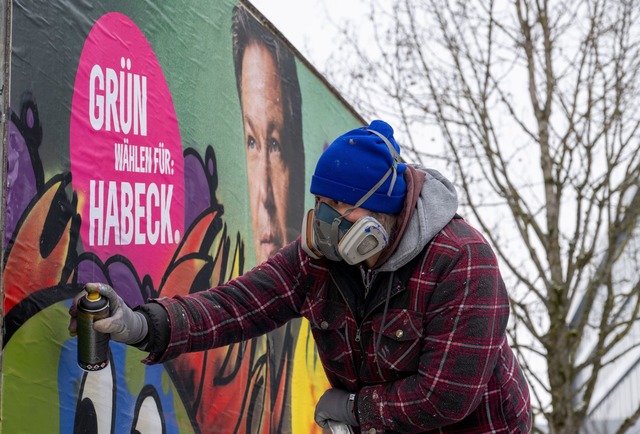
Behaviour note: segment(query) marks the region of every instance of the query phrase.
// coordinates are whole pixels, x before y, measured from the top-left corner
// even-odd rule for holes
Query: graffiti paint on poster
[[[179,1],[158,5],[105,1],[96,6],[69,0],[54,1],[14,1],[12,25],[11,97],[7,124],[3,285],[4,338],[2,352],[2,397],[3,432],[60,432],[221,433],[322,432],[313,421],[314,406],[327,385],[306,321],[299,320],[265,336],[222,348],[184,355],[162,365],[142,365],[145,352],[111,341],[109,369],[87,374],[76,365],[77,340],[68,335],[68,308],[85,281],[100,281],[112,285],[127,304],[134,307],[151,298],[200,292],[240,275],[299,232],[299,217],[309,205],[309,169],[329,139],[361,122],[293,52],[279,37],[263,26],[255,11],[244,3]],[[254,71],[266,71],[269,64],[280,75],[268,92],[242,91],[237,63],[239,20],[260,34],[258,40],[272,49]],[[250,99],[256,104],[272,101],[288,102],[279,110],[262,111],[285,125],[269,162],[282,169],[275,173],[261,170],[246,121],[258,122],[248,109]],[[270,186],[266,202],[261,203],[258,186]]]

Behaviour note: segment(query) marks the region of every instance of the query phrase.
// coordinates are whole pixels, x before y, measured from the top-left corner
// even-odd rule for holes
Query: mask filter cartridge
[[[340,213],[322,201],[315,210],[309,210],[303,223],[302,245],[304,250],[311,256],[315,258],[325,257],[330,260],[337,261],[343,260],[351,265],[357,264],[364,261],[382,250],[388,243],[387,234],[384,228],[377,219],[367,216],[359,219],[354,223],[347,221]]]

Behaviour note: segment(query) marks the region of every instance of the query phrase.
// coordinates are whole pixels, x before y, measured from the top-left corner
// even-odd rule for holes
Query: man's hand
[[[327,428],[329,420],[340,422],[352,426],[358,425],[354,410],[355,396],[356,395],[340,389],[333,388],[326,391],[321,397],[316,406],[314,418],[317,424],[323,428]]]
[[[127,344],[136,344],[142,341],[146,336],[148,331],[148,327],[146,319],[142,313],[132,311],[110,286],[102,283],[86,283],[84,292],[83,290],[75,297],[69,310],[70,317],[69,332],[71,336],[77,335],[77,303],[81,297],[85,296],[89,292],[96,292],[109,300],[110,312],[110,316],[95,322],[93,328],[98,332],[110,334],[110,338],[115,341]]]

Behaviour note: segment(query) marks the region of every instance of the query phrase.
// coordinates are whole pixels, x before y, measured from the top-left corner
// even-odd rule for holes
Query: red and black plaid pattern
[[[428,244],[405,282],[392,272],[378,277],[370,298],[363,302],[352,294],[362,283],[323,260],[311,260],[302,250],[298,241],[287,246],[267,262],[223,286],[185,297],[158,300],[169,312],[172,330],[169,346],[163,353],[149,355],[149,363],[162,362],[187,351],[198,351],[247,339],[268,332],[301,315],[309,319],[323,365],[332,386],[358,393],[357,408],[361,432],[393,432],[528,433],[531,427],[528,385],[506,339],[505,329],[509,315],[508,297],[492,250],[482,235],[460,219],[454,219]]]

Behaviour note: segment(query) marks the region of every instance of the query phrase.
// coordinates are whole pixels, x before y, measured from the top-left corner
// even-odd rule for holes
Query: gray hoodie
[[[394,271],[406,264],[423,250],[424,246],[455,216],[458,206],[457,194],[454,185],[437,171],[432,169],[427,169],[419,165],[408,165],[405,177],[407,184],[407,196],[403,210],[400,215],[396,226],[397,232],[391,242],[389,250],[383,254],[378,262],[378,271]]]

